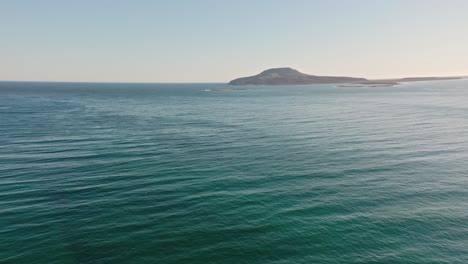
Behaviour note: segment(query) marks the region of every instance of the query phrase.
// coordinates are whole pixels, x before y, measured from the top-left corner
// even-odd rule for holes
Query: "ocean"
[[[430,82],[415,82],[393,87],[338,87],[331,85],[246,87],[241,90],[226,90],[226,84],[145,84],[0,82],[0,263],[201,263],[276,263],[468,263],[468,79]]]

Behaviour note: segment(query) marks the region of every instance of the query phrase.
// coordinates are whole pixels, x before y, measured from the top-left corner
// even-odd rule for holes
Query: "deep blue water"
[[[233,91],[204,91],[227,87],[222,84],[162,84],[0,83],[0,263],[282,263],[468,263],[468,80],[411,83],[396,87],[374,88],[339,88],[332,85],[259,87]]]

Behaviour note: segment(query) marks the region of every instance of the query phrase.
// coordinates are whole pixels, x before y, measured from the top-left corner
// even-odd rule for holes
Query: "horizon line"
[[[23,82],[32,83],[79,83],[100,84],[226,84],[229,82],[131,82],[109,81],[49,81],[45,80],[43,81],[21,80],[0,80],[0,82],[12,82],[19,83]]]
[[[74,81],[52,80],[0,80],[3,83],[7,82],[18,83],[24,82],[22,83],[78,83],[101,84],[228,84],[230,81],[224,82],[195,82],[197,81],[192,82],[188,81],[189,82],[176,82],[178,81],[170,82],[160,82],[154,81],[156,82],[124,81]],[[364,77],[360,77],[366,79],[370,81],[376,81],[393,80],[407,78],[459,78],[464,79],[468,78],[468,75],[448,75],[444,76],[411,76],[401,77],[381,78],[371,79]],[[334,77],[331,75],[326,75],[329,77]]]

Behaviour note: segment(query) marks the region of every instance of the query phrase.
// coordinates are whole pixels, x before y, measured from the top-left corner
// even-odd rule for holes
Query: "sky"
[[[462,0],[244,0],[229,1],[209,0],[78,0],[0,0],[0,80],[33,81],[126,82],[225,82],[238,77],[253,75],[269,68],[280,67],[291,67],[305,73],[317,75],[334,75],[373,78],[386,78],[416,76],[451,76],[468,75],[468,1]]]

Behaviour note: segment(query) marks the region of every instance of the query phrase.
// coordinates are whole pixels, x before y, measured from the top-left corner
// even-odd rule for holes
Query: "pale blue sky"
[[[464,0],[282,0],[241,0],[231,1],[209,0],[140,0],[136,1],[126,0],[0,0],[0,80],[86,81],[145,82],[225,82],[237,77],[255,74],[267,68],[289,66],[310,74],[325,75],[343,75],[373,78],[419,76],[468,75],[468,1]]]

